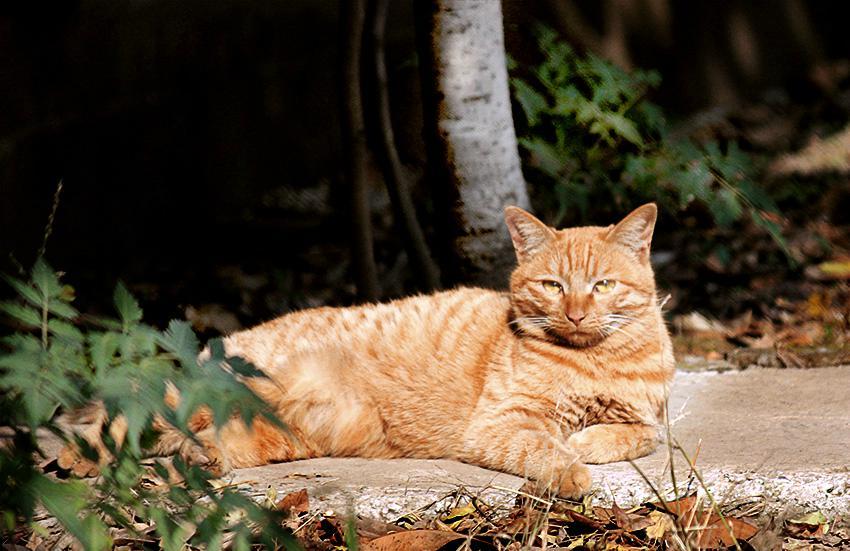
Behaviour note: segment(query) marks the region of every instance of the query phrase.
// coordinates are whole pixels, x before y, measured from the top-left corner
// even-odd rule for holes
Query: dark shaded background
[[[61,179],[64,186],[47,254],[49,261],[76,287],[85,309],[103,308],[115,279],[124,279],[149,307],[154,323],[183,314],[186,305],[212,302],[228,304],[244,324],[297,306],[357,300],[347,272],[349,259],[341,163],[338,71],[340,34],[337,3],[311,0],[128,1],[116,0],[78,0],[0,9],[0,267],[4,272],[30,265],[40,247],[55,188]],[[811,71],[820,61],[850,57],[850,42],[845,38],[843,3],[789,1],[622,1],[617,5],[629,64],[659,70],[665,80],[653,99],[682,117],[719,104],[736,104],[779,89],[801,103],[812,93]],[[430,206],[428,182],[420,181],[425,164],[412,8],[406,0],[392,3],[387,41],[390,88],[400,152],[418,186],[415,194],[428,235],[441,220]],[[577,47],[592,46],[595,38],[610,36],[611,17],[595,2],[577,2],[579,21],[558,0],[506,0],[504,7],[508,53],[522,62],[534,51],[530,31],[537,20],[562,31]],[[376,169],[373,203],[377,236],[376,253],[386,296],[395,296],[415,289],[389,218],[387,203]]]

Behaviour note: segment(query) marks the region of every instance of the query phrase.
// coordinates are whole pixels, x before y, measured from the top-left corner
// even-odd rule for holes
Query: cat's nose
[[[584,315],[571,315],[567,314],[566,317],[577,327],[579,326],[582,321],[586,318],[586,314]]]

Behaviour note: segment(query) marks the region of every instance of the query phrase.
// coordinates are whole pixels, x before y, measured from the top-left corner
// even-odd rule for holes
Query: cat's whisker
[[[550,330],[552,327],[552,321],[549,317],[543,316],[522,316],[510,321],[507,325],[512,326],[513,331],[530,333],[535,330],[544,332]]]
[[[638,320],[638,318],[624,314],[610,313],[602,316],[602,325],[604,336],[609,336],[614,333],[618,329],[627,326]],[[629,335],[633,337],[635,335]]]
[[[612,313],[610,314],[606,314],[602,317],[606,320],[629,321],[634,321],[637,317],[621,314],[616,314]]]
[[[609,336],[616,333],[620,333],[627,337],[629,342],[640,342],[640,335],[636,333],[638,324],[633,324],[633,325],[610,327]]]
[[[524,322],[533,323],[548,322],[549,318],[544,316],[536,317],[532,317],[519,317],[512,320],[507,324],[512,325],[518,325]]]

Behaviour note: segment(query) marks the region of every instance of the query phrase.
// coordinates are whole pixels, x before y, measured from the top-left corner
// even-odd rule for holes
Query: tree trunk
[[[343,92],[342,110],[345,148],[346,152],[346,179],[349,186],[352,230],[352,261],[354,265],[357,290],[361,298],[368,300],[376,300],[380,294],[374,257],[372,232],[368,193],[367,164],[368,158],[361,88],[361,61],[362,43],[365,21],[365,0],[343,0],[341,4],[343,56],[341,69]]]
[[[529,200],[520,165],[510,103],[500,0],[417,0],[417,30],[423,78],[426,129],[429,139],[429,163],[432,167],[432,185],[441,187],[434,194],[453,215],[451,222],[443,228],[452,253],[452,261],[445,263],[447,279],[491,286],[505,286],[514,258],[511,241],[503,220],[503,208],[512,204],[528,209]]]

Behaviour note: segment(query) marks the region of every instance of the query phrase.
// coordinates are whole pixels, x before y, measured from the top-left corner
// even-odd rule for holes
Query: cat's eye
[[[604,279],[599,281],[595,284],[593,289],[595,293],[604,294],[610,292],[616,285],[616,281],[612,280]]]
[[[548,292],[554,294],[562,292],[562,288],[561,284],[555,281],[547,280],[541,282],[544,289]]]

